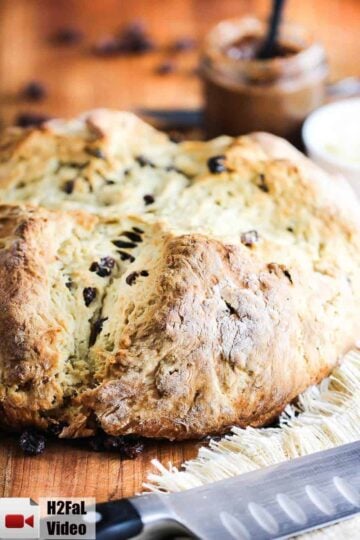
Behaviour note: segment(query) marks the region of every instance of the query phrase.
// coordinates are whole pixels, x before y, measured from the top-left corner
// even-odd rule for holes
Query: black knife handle
[[[99,515],[96,525],[96,540],[125,540],[133,537],[140,533],[143,528],[143,523],[139,513],[129,500],[125,499],[96,504],[96,511]]]

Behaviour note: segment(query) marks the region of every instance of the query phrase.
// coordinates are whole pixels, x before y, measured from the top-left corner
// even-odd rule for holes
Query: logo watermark
[[[70,498],[50,497],[39,499],[39,504],[29,498],[0,498],[0,539],[19,540],[69,540],[73,539],[96,540],[96,524],[97,518],[95,498]]]

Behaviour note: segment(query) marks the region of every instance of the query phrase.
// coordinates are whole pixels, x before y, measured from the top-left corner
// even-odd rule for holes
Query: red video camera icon
[[[33,528],[34,526],[34,515],[28,516],[30,517],[25,518],[25,516],[21,514],[6,514],[5,517],[5,527],[8,528],[23,528],[26,524],[31,527]]]

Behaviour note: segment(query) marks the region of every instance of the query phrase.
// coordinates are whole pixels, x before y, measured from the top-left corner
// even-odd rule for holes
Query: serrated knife
[[[119,540],[131,538],[150,539],[195,537],[204,540],[266,540],[290,537],[349,518],[360,511],[360,441],[323,451],[189,490],[171,494],[152,493],[97,505],[97,540]]]

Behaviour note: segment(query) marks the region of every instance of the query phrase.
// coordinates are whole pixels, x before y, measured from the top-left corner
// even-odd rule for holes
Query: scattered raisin
[[[155,68],[155,73],[159,75],[167,75],[172,73],[176,70],[176,66],[174,62],[170,60],[166,60],[162,62]]]
[[[103,328],[103,324],[107,319],[108,321],[108,317],[103,317],[105,318],[100,318],[94,322],[91,328],[89,340],[89,347],[92,347],[95,343],[98,336],[101,332]]]
[[[117,247],[121,248],[125,248],[132,249],[137,247],[137,244],[133,242],[129,242],[121,240],[113,240],[112,243]]]
[[[40,101],[46,97],[47,93],[45,86],[41,83],[36,81],[31,81],[23,87],[20,94],[22,98],[31,101]]]
[[[101,277],[109,277],[115,264],[115,260],[113,258],[109,257],[103,257],[105,258],[101,258],[99,262],[93,262],[90,267],[89,270],[92,272],[94,272]]]
[[[153,195],[147,194],[148,195],[144,195],[143,200],[144,198],[145,205],[149,205],[154,203],[155,201],[155,199]]]
[[[144,230],[143,230],[138,227],[132,227],[133,231],[139,233],[139,234],[143,234],[144,232]]]
[[[124,437],[121,443],[116,448],[119,452],[121,457],[126,459],[134,459],[140,454],[144,451],[145,445],[143,441],[136,437]]]
[[[87,154],[88,154],[99,159],[105,159],[106,157],[105,153],[104,152],[101,148],[95,147],[90,147],[88,146],[84,149]]]
[[[114,180],[108,179],[106,181],[107,186],[108,185],[114,185],[116,182]]]
[[[137,21],[136,21],[124,27],[118,35],[112,36],[105,36],[94,45],[93,50],[94,54],[102,56],[110,56],[126,54],[137,54],[144,53],[153,49],[154,47],[154,43],[147,33],[145,26]]]
[[[216,174],[221,173],[227,171],[226,164],[226,157],[223,155],[218,155],[220,156],[215,156],[208,159],[207,164],[210,172]]]
[[[42,125],[42,124],[50,119],[50,116],[43,114],[38,113],[34,113],[28,112],[30,113],[21,113],[15,117],[15,125],[21,127],[25,128],[30,127],[37,127]]]
[[[120,235],[126,237],[133,242],[138,243],[142,242],[143,241],[139,233],[134,232],[130,231],[125,231]]]
[[[142,167],[148,166],[154,168],[155,166],[155,164],[149,159],[146,156],[140,155],[136,157],[135,156],[135,161]]]
[[[123,28],[117,37],[118,41],[118,46],[119,52],[128,53],[144,53],[154,49],[155,47],[153,40],[149,36],[145,25],[143,21],[135,20]]]
[[[245,246],[250,247],[254,245],[254,244],[258,242],[259,238],[258,232],[255,230],[251,230],[241,234],[241,241]]]
[[[86,307],[88,307],[92,302],[95,299],[97,291],[96,288],[90,287],[86,287],[83,291],[83,296],[85,303]]]
[[[121,260],[126,261],[124,260],[129,260],[131,263],[135,261],[135,257],[128,253],[124,251],[120,250],[118,252],[120,255]]]
[[[136,280],[139,275],[139,273],[137,272],[131,272],[126,278],[126,283],[131,286],[135,283]]]
[[[138,53],[142,53],[150,51],[154,49],[155,47],[153,40],[150,37],[146,36],[141,36],[143,37],[137,39],[133,39],[131,44],[129,45],[122,45],[122,50],[125,50],[125,52]]]
[[[133,436],[112,436],[104,434],[99,434],[89,440],[89,444],[91,449],[97,452],[106,451],[119,451],[120,457],[133,459],[144,450],[144,442],[140,438]]]
[[[57,45],[72,45],[80,42],[83,37],[83,33],[79,30],[75,28],[69,27],[65,27],[63,28],[59,28],[50,38],[51,42]]]
[[[262,190],[263,192],[267,193],[269,192],[269,188],[267,184],[266,183],[266,179],[265,175],[261,173],[260,175],[259,173],[259,179],[258,188]]]
[[[141,271],[140,272],[140,276],[147,277],[149,276],[149,272],[147,270],[143,270]]]
[[[68,194],[72,194],[74,190],[75,185],[75,181],[73,180],[69,180],[65,182],[62,188],[63,191]]]
[[[19,442],[20,447],[26,455],[30,456],[34,456],[40,454],[44,452],[46,443],[46,439],[44,435],[35,430],[29,429],[26,430],[20,435]]]

